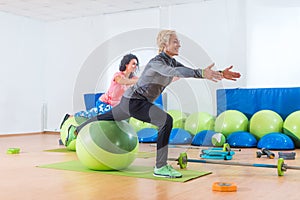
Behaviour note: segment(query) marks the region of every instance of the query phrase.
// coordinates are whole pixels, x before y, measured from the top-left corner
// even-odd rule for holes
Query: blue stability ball
[[[179,128],[176,128],[172,129],[172,130],[170,134],[169,140],[169,144],[175,145],[180,144],[191,144],[193,137],[189,132],[183,129]]]
[[[158,131],[157,129],[153,128],[144,128],[137,132],[137,137],[138,135],[139,142],[143,143],[143,142],[147,143],[145,142],[155,142],[157,141]]]
[[[192,141],[192,145],[201,146],[213,146],[212,141],[211,142],[212,136],[217,132],[210,130],[205,130],[201,131],[195,135]]]
[[[256,147],[257,143],[257,141],[255,137],[251,133],[244,131],[238,131],[230,134],[227,138],[227,143],[232,147]]]
[[[295,148],[295,146],[291,138],[288,136],[282,133],[278,132],[273,132],[264,136],[258,141],[257,148],[266,148],[272,150],[291,150]]]

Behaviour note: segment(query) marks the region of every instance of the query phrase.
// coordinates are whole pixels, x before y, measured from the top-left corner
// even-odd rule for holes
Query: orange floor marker
[[[212,186],[212,190],[214,191],[227,192],[233,192],[237,191],[237,185],[235,183],[223,182],[214,182]]]

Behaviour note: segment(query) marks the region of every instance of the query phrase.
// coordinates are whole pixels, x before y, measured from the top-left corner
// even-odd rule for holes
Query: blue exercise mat
[[[300,87],[292,87],[290,88],[257,88],[245,89],[241,88],[231,89],[221,89],[217,90],[217,113],[218,115],[226,110],[238,110],[243,113],[250,119],[253,114],[260,110],[272,110],[279,114],[284,120],[288,115],[297,110],[300,110],[300,101],[296,100],[300,98]]]

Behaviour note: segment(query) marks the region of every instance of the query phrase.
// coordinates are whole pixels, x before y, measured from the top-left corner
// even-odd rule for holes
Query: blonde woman
[[[205,78],[214,81],[218,81],[224,78],[231,80],[235,80],[240,77],[239,73],[230,71],[233,66],[226,68],[223,72],[213,70],[214,63],[203,69],[195,69],[189,68],[178,62],[173,57],[179,55],[180,42],[175,31],[171,30],[161,30],[157,37],[157,44],[159,48],[159,54],[149,61],[136,84],[129,88],[124,94],[119,104],[106,113],[90,119],[78,127],[73,127],[69,129],[69,134],[75,135],[79,134],[82,127],[91,122],[99,120],[114,120],[119,121],[133,117],[142,121],[154,124],[158,127],[157,151],[156,158],[156,162],[153,175],[155,176],[171,178],[179,178],[183,175],[167,163],[169,138],[172,127],[173,119],[168,113],[153,104],[153,102],[164,90],[172,81],[174,77],[186,78],[190,77],[197,78]]]

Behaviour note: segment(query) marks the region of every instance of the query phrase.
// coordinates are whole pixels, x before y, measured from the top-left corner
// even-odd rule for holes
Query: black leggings
[[[127,119],[133,117],[144,122],[147,122],[157,126],[158,128],[157,150],[156,163],[156,167],[159,168],[167,164],[168,150],[168,146],[170,133],[172,129],[173,120],[171,116],[167,113],[152,103],[146,100],[136,99],[129,99],[123,97],[118,105],[112,108],[111,110],[104,114],[98,115],[88,120],[79,126],[77,127],[77,131],[80,135],[80,131],[85,125],[94,121],[99,121],[103,120],[112,121],[112,120],[119,121]]]

